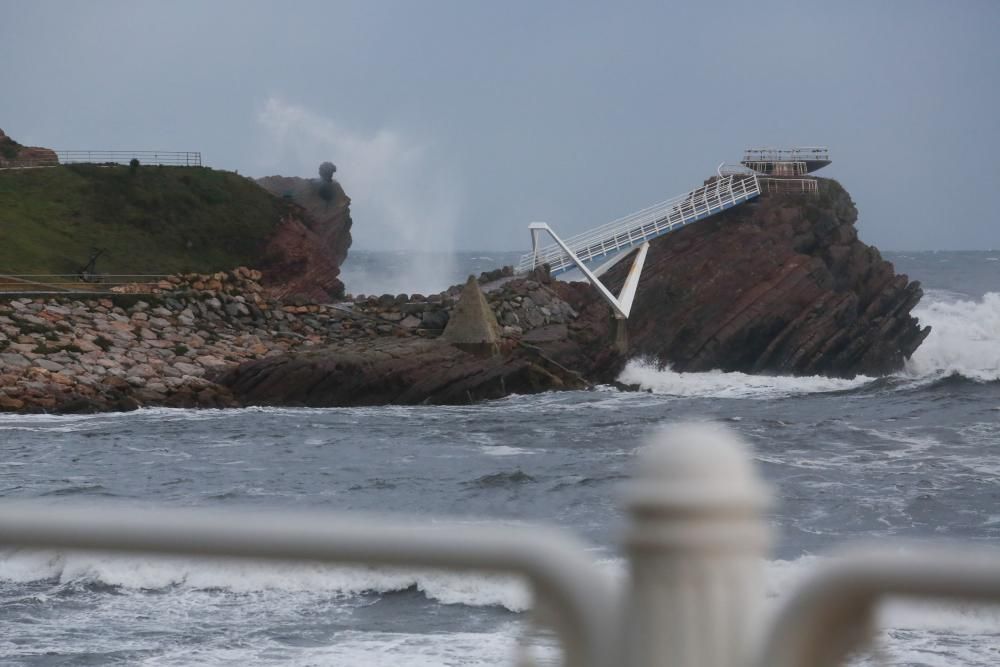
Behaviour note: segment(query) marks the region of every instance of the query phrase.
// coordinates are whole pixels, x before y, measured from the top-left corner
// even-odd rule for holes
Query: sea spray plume
[[[452,257],[462,206],[460,187],[447,159],[435,146],[416,141],[397,130],[382,128],[370,134],[347,128],[336,121],[307,108],[273,97],[268,99],[258,114],[258,122],[264,134],[266,146],[259,161],[261,167],[272,171],[276,163],[287,173],[301,173],[315,169],[314,165],[328,155],[336,155],[341,183],[351,198],[355,225],[352,230],[356,248],[406,252],[408,258],[392,276],[379,276],[383,284],[382,291],[413,292],[433,292],[447,287],[453,274]],[[348,284],[348,290],[356,293],[377,291],[364,284]]]
[[[940,293],[931,291],[920,306],[914,312],[921,324],[931,324],[931,333],[913,355],[905,368],[908,375],[921,377],[937,374],[959,374],[969,379],[986,382],[1000,380],[1000,293],[986,293],[980,301],[950,300]]]

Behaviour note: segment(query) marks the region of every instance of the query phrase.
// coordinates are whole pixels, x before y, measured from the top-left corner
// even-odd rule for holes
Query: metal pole
[[[668,427],[651,436],[638,458],[638,473],[626,489],[626,504],[632,522],[626,541],[631,577],[624,607],[622,649],[627,667],[738,667],[753,653],[757,633],[758,607],[763,600],[761,568],[768,541],[768,530],[762,514],[770,495],[753,470],[746,445],[728,429],[710,424],[691,424]]]

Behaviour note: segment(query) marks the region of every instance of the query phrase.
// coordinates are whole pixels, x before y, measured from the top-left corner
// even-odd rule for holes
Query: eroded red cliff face
[[[55,152],[48,148],[23,146],[12,139],[0,129],[0,167],[19,165],[30,166],[37,163],[52,164],[58,164],[58,158]]]
[[[898,370],[928,334],[909,313],[923,295],[919,283],[897,274],[877,249],[858,240],[856,231],[857,209],[842,186],[834,180],[820,179],[820,195],[769,195],[652,241],[628,325],[630,355],[650,358],[681,371],[727,370],[760,373],[821,374],[843,376],[886,373]],[[630,262],[621,262],[604,279],[617,293]]]
[[[294,177],[271,176],[258,179],[259,184],[274,195],[288,199],[296,205],[283,217],[274,234],[268,241],[259,266],[264,275],[263,282],[279,299],[297,296],[312,300],[323,302],[342,297],[345,285],[339,280],[340,265],[346,258],[351,242],[350,199],[337,181],[325,182]]]

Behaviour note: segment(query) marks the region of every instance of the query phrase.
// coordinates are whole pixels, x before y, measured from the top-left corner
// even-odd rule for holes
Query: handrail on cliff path
[[[26,169],[52,167],[71,164],[128,164],[135,158],[141,165],[199,167],[203,166],[201,153],[197,151],[150,151],[146,150],[134,151],[102,150],[54,150],[56,158],[37,158],[20,160],[16,158],[0,161],[0,170]]]

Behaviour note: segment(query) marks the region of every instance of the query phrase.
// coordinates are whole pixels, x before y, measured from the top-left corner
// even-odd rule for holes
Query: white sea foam
[[[292,622],[301,607],[320,595],[351,597],[362,592],[392,592],[416,587],[431,599],[447,604],[498,606],[521,612],[532,605],[525,584],[513,578],[381,570],[370,568],[330,568],[308,565],[272,565],[222,561],[152,560],[89,554],[69,555],[23,551],[0,553],[0,580],[12,583],[54,579],[62,584],[100,584],[119,587],[119,595],[104,598],[99,613],[120,620],[149,604],[148,593],[156,592],[159,621],[180,624],[199,622],[192,614],[207,614],[219,625],[234,613],[247,624],[260,614],[275,614]],[[286,645],[258,632],[250,642],[161,646],[142,665],[211,664],[322,664],[479,665],[510,664],[521,623],[516,619],[482,632],[423,633],[338,631],[319,646]],[[1000,607],[893,602],[881,608],[878,646],[885,664],[988,664],[1000,648]],[[792,560],[775,560],[765,563],[766,616],[771,616],[788,592],[825,561],[824,557],[805,555]],[[126,633],[116,622],[114,636],[94,635],[94,642],[114,644],[116,649],[150,648],[144,639]],[[215,603],[203,594],[214,591],[249,595],[243,604],[222,603],[214,612],[204,607]],[[614,578],[625,577],[625,561],[615,558],[598,563]],[[550,643],[542,642],[545,659],[557,655]],[[53,636],[48,639],[58,645],[66,641]],[[324,613],[338,613],[327,606]]]
[[[97,553],[77,552],[68,553],[27,550],[0,551],[0,580],[23,583],[52,579],[62,584],[100,584],[132,590],[164,590],[175,588],[194,590],[223,590],[240,593],[274,590],[292,593],[319,592],[349,596],[368,592],[389,593],[414,588],[442,604],[462,604],[470,606],[496,606],[519,612],[531,607],[531,596],[524,583],[517,578],[494,575],[460,575],[447,572],[365,567],[334,567],[303,563],[270,564],[252,561],[196,560],[181,558],[138,558]]]
[[[119,587],[125,591],[216,590],[243,593],[270,591],[289,593],[321,593],[350,596],[366,593],[390,593],[415,588],[439,603],[472,606],[499,606],[518,613],[531,607],[531,595],[524,581],[514,577],[366,567],[334,567],[301,563],[268,563],[211,559],[195,560],[183,558],[142,558],[83,552],[68,553],[28,550],[8,550],[0,553],[0,581],[22,583],[50,580],[63,584],[96,584]],[[957,614],[938,614],[944,607],[933,605],[890,605],[887,618],[894,627],[981,631],[1000,628],[1000,608],[990,612],[988,607],[955,607]],[[792,560],[770,560],[765,565],[765,590],[769,599],[779,600],[812,572],[827,561],[826,557],[807,554]],[[626,573],[626,562],[618,557],[597,561],[601,568],[610,576],[620,580]]]
[[[714,371],[694,373],[681,373],[668,368],[659,368],[654,364],[640,360],[631,360],[619,377],[619,381],[628,384],[638,384],[641,388],[660,394],[683,397],[744,398],[765,399],[803,394],[850,390],[871,382],[872,378],[861,376],[850,380],[817,376],[804,377],[753,375],[737,372]]]
[[[957,373],[974,380],[983,381],[1000,381],[1000,294],[994,292],[986,293],[980,301],[954,300],[945,294],[932,292],[914,311],[921,324],[932,326],[931,332],[907,364],[906,374],[912,377],[933,377]]]
[[[943,291],[929,291],[927,297],[914,312],[922,325],[931,325],[931,333],[907,363],[899,379],[922,384],[953,374],[983,382],[1000,380],[1000,293],[988,293],[979,301],[963,300],[959,294]],[[859,376],[851,380],[813,376],[801,377],[756,375],[718,371],[683,373],[640,360],[632,360],[619,377],[620,382],[638,385],[657,394],[681,397],[752,398],[764,399],[804,394],[830,392],[854,389],[871,382],[874,378]]]
[[[225,665],[280,665],[293,667],[375,665],[391,665],[401,667],[461,667],[520,664],[516,659],[527,652],[535,659],[531,664],[558,665],[559,650],[551,642],[525,650],[516,646],[521,627],[511,623],[493,632],[459,632],[440,634],[419,633],[342,631],[333,636],[331,645],[293,648],[272,643],[224,649],[213,647],[183,645],[170,648],[165,654],[140,661],[146,667],[184,666],[192,664]]]
[[[504,445],[490,445],[481,447],[480,451],[487,455],[497,457],[516,456],[534,454],[538,452],[522,448]]]

